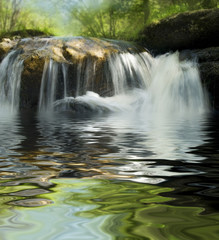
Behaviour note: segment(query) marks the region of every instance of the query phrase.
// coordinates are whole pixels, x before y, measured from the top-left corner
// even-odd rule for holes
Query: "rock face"
[[[219,9],[214,9],[212,10],[203,10],[191,12],[182,13],[169,18],[163,20],[156,24],[153,24],[147,27],[140,35],[139,42],[144,45],[150,50],[154,50],[158,52],[163,52],[175,50],[204,48],[218,46],[219,26]]]
[[[219,110],[219,47],[214,47],[216,48],[210,48],[201,50],[196,52],[195,54],[197,55],[199,63],[200,72],[203,83],[210,94],[210,100],[213,108]]]

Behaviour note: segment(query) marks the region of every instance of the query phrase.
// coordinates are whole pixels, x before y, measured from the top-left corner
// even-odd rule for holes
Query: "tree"
[[[14,30],[19,23],[19,18],[21,11],[21,6],[22,0],[0,0],[0,31],[2,32],[6,32]]]
[[[71,12],[73,18],[78,20],[82,27],[82,34],[95,37],[114,38],[120,39],[121,38],[126,39],[131,38],[146,24],[150,14],[150,0],[116,0],[112,1],[104,0],[100,1],[96,0],[91,1],[85,0],[80,0],[73,8]]]

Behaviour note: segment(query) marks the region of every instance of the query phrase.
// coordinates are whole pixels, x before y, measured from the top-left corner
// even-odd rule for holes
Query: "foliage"
[[[135,38],[141,30],[148,24],[174,14],[185,11],[217,7],[217,0],[116,0],[112,1],[102,0],[80,0],[75,2],[72,8],[71,13],[72,18],[77,19],[81,26],[81,34],[88,36],[109,38],[131,40]]]
[[[21,8],[21,4],[22,0],[0,0],[0,28],[2,32],[11,31],[15,29],[16,28],[18,28],[21,23],[19,20],[20,20]]]
[[[217,0],[109,0],[65,0],[61,1],[57,0],[49,0],[45,1],[41,0],[0,0],[0,33],[2,33],[25,29],[35,29],[56,34],[57,35],[79,35],[117,39],[133,40],[146,25],[177,13],[193,10],[218,7]]]
[[[18,31],[22,31],[28,29],[32,29],[45,32],[46,33],[50,33],[55,30],[55,25],[51,20],[51,19],[48,14],[47,14],[38,8],[38,10],[34,5],[34,1],[36,0],[27,1],[29,0],[0,0],[0,34],[3,35],[7,35],[11,32]]]
[[[92,1],[79,0],[77,5],[74,6],[71,12],[73,18],[77,19],[80,24],[82,29],[81,34],[95,37],[114,38],[121,38],[125,39],[130,38],[131,34],[133,36],[139,31],[141,27],[145,25],[149,16],[149,0],[126,0],[104,1],[100,1],[96,0]]]

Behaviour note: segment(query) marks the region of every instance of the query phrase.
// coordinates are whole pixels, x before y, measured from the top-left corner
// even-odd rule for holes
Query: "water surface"
[[[27,239],[50,240],[91,239],[112,239],[191,240],[195,239],[206,240],[219,238],[218,185],[219,168],[218,163],[218,138],[219,128],[217,116],[208,116],[188,118],[157,118],[137,117],[126,113],[122,114],[90,115],[76,115],[70,112],[54,113],[50,115],[41,115],[31,112],[22,112],[18,114],[1,115],[0,126],[0,240],[23,240]]]

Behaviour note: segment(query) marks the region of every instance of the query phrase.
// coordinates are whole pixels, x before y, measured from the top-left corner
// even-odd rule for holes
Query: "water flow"
[[[195,61],[185,61],[181,62],[179,59],[179,54],[177,51],[176,53],[163,55],[155,59],[154,63],[151,69],[151,83],[147,91],[147,96],[144,100],[144,104],[141,105],[142,110],[149,112],[153,115],[156,115],[154,119],[158,119],[165,116],[166,117],[180,116],[181,117],[190,117],[199,114],[205,113],[208,108],[208,102],[206,93],[202,87],[201,83],[198,69],[197,65]]]
[[[68,65],[63,63],[62,66],[63,77],[64,85],[64,98],[68,97],[67,96],[67,86],[68,72]]]
[[[124,53],[120,54],[115,54],[109,58],[109,73],[111,76],[113,84],[114,90],[115,95],[121,94],[125,94],[130,88],[132,89],[136,87],[138,87],[142,89],[146,89],[149,87],[151,80],[150,72],[151,64],[152,66],[154,60],[151,55],[146,52],[139,54]]]
[[[50,110],[51,112],[53,109],[53,104],[55,100],[56,88],[57,81],[58,75],[58,68],[59,66],[57,62],[54,62],[51,58],[50,60],[45,62],[44,68],[41,85],[39,103],[39,110],[43,112]]]
[[[178,52],[171,54],[167,54],[154,58],[146,52],[138,54],[125,53],[112,55],[105,66],[107,79],[106,80],[107,83],[112,82],[114,95],[110,97],[102,97],[98,94],[92,91],[88,91],[87,82],[88,77],[86,73],[83,80],[82,75],[77,77],[77,86],[81,85],[87,93],[81,96],[71,97],[57,100],[54,105],[57,110],[66,110],[66,106],[72,110],[77,111],[92,111],[101,112],[110,111],[114,112],[123,111],[136,113],[140,116],[151,118],[159,119],[176,116],[183,117],[189,117],[207,112],[208,107],[208,103],[206,94],[201,85],[198,68],[196,62],[192,61],[180,61]]]
[[[40,112],[52,112],[55,110],[61,111],[72,110],[78,112],[118,112],[125,111],[144,116],[155,116],[156,119],[172,115],[188,116],[206,112],[208,107],[206,95],[201,84],[197,64],[192,61],[179,61],[179,52],[163,55],[155,59],[148,52],[136,53],[132,53],[125,51],[121,53],[113,53],[104,60],[88,57],[84,61],[79,60],[75,64],[59,63],[52,59],[46,61],[44,67],[41,84],[38,108]],[[2,62],[0,66],[0,109],[8,108],[11,112],[18,110],[19,106],[21,75],[23,67],[23,60],[21,60],[19,49],[8,54]],[[111,93],[106,97],[101,97],[107,95],[104,93]]]
[[[11,52],[3,59],[3,60],[0,66],[0,110],[3,114],[8,113],[16,113],[19,107],[20,90],[21,76],[23,68],[23,61],[24,60],[20,59],[19,53],[20,55],[20,50],[16,50]]]
[[[76,83],[75,96],[69,96],[62,99],[57,99],[55,102],[53,107],[59,110],[63,110],[70,109],[76,111],[94,111],[98,112],[107,111],[120,111],[131,107],[127,105],[137,101],[138,97],[135,93],[137,92],[136,89],[141,90],[145,93],[151,82],[151,67],[154,60],[150,54],[146,52],[138,54],[124,53],[118,54],[114,54],[108,57],[108,59],[103,66],[102,73],[103,76],[101,82],[104,90],[98,88],[98,75],[96,74],[97,66],[97,62],[90,59],[86,60],[86,65],[83,61],[78,63],[76,73]],[[101,91],[109,92],[113,92],[112,97],[100,97]],[[48,113],[51,109],[47,108]],[[75,81],[72,78],[71,81]]]

